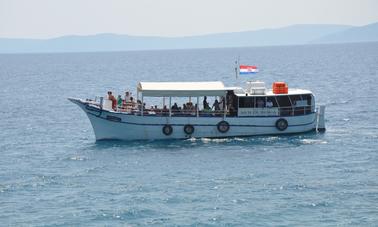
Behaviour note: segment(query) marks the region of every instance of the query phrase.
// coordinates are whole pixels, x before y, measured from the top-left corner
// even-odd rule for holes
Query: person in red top
[[[113,96],[111,91],[108,91],[108,99],[112,101],[112,109],[115,110],[116,110],[117,102],[116,98]]]

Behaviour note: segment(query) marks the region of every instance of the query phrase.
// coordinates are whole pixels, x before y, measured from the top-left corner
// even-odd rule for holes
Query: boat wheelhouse
[[[193,138],[211,138],[300,133],[316,130],[317,131],[325,130],[324,117],[325,106],[315,106],[315,98],[311,91],[299,89],[289,89],[285,83],[274,83],[272,89],[267,89],[263,82],[256,81],[248,82],[245,88],[237,87],[226,87],[222,82],[217,81],[213,82],[140,82],[137,86],[137,102],[126,102],[115,107],[109,99],[102,97],[91,100],[85,100],[73,98],[68,99],[78,105],[85,111],[92,125],[97,140],[111,139],[126,140],[180,139]],[[161,98],[160,108],[153,104],[150,109],[144,105],[149,98]],[[177,105],[178,100],[188,101],[182,108]],[[214,99],[214,104],[211,108],[207,103],[208,98]]]

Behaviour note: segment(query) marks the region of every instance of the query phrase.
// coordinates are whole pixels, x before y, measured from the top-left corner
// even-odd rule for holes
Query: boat
[[[277,135],[309,132],[310,131],[325,131],[325,105],[315,106],[315,95],[309,90],[289,88],[285,82],[274,82],[271,89],[266,88],[265,83],[260,81],[248,81],[244,87],[226,87],[222,81],[212,81],[210,82],[138,82],[137,87],[137,102],[123,100],[122,104],[115,106],[108,97],[98,97],[91,99],[67,98],[72,102],[78,105],[87,115],[92,125],[96,140],[154,140],[200,138],[213,138],[236,137],[263,135]],[[151,97],[161,100],[163,104],[160,109],[156,104],[147,109],[145,102]],[[206,102],[206,97],[212,97],[218,101],[213,109]],[[182,108],[177,108],[176,100],[188,100],[187,105]]]

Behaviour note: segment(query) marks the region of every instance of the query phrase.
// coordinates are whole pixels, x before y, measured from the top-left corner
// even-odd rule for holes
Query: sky
[[[295,24],[342,24],[359,26],[371,23],[378,22],[378,0],[244,0],[99,0],[0,0],[0,38],[50,38],[68,35],[88,35],[102,33],[110,33],[134,35],[175,37],[228,32],[243,31],[283,27]]]

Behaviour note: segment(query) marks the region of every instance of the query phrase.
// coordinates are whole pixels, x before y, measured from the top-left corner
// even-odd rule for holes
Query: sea
[[[378,43],[355,44],[341,44],[239,48],[83,53],[29,54],[0,54],[0,226],[378,226]],[[276,136],[261,136],[220,139],[197,139],[161,141],[96,141],[89,121],[83,111],[67,100],[68,97],[91,98],[105,95],[109,89],[115,94],[123,94],[127,89],[135,94],[138,81],[213,81],[222,80],[227,86],[239,86],[248,80],[263,80],[269,88],[274,81],[286,81],[290,88],[310,89],[315,95],[317,103],[326,105],[326,132]],[[235,59],[240,59],[240,63],[259,66],[258,74],[235,78]]]

